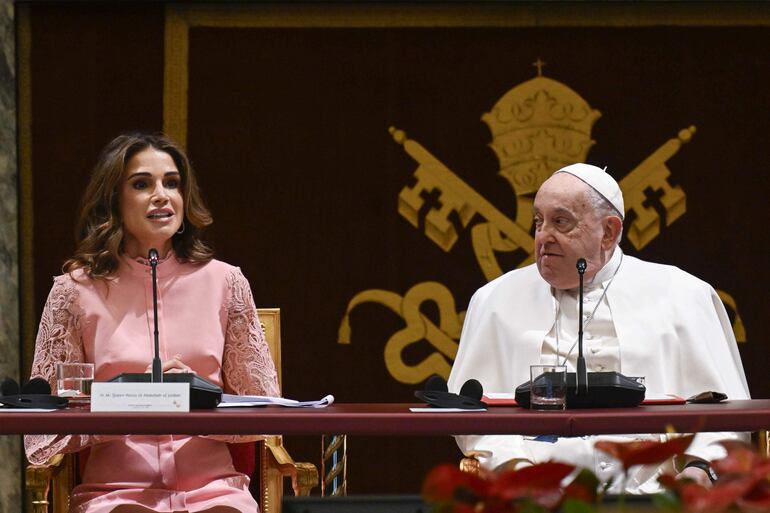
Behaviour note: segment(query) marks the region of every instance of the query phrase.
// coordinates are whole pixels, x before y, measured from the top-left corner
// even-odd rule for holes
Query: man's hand
[[[162,365],[162,372],[165,373],[167,372],[172,373],[187,373],[192,372],[192,369],[183,362],[181,360],[181,355],[177,354],[170,360],[164,361]],[[146,367],[145,373],[152,373],[152,363]]]
[[[698,484],[706,488],[712,488],[712,482],[707,472],[700,468],[691,466],[684,469],[678,474],[677,473],[676,479],[683,479],[687,478],[692,480]]]

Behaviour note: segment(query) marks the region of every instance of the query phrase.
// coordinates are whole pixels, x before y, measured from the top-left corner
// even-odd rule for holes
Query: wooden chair
[[[231,447],[239,449],[230,451],[243,456],[242,447],[255,452],[258,458],[252,480],[258,480],[258,484],[252,483],[252,492],[260,495],[256,498],[262,513],[280,513],[283,493],[283,478],[290,478],[295,495],[309,495],[311,489],[318,485],[319,480],[317,468],[313,464],[294,462],[282,444],[282,436],[271,436],[254,444],[235,444]],[[77,454],[55,455],[46,465],[27,465],[25,476],[26,489],[28,494],[27,513],[67,513],[69,509],[69,498],[72,490],[79,479],[79,464]],[[280,387],[282,382],[281,359],[280,309],[275,308],[257,309],[269,349],[275,363]]]

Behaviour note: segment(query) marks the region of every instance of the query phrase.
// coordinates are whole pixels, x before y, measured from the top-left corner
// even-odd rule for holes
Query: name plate
[[[93,382],[91,392],[91,412],[190,412],[190,387],[188,383],[127,383]]]

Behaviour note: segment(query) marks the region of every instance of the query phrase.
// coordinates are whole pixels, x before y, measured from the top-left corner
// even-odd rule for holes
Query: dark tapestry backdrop
[[[770,284],[768,266],[766,145],[770,99],[766,87],[770,73],[764,54],[769,27],[376,28],[191,28],[189,35],[188,149],[215,220],[209,236],[220,258],[241,267],[251,283],[257,305],[282,308],[284,395],[295,398],[318,398],[329,392],[342,402],[410,402],[430,370],[449,369],[459,321],[472,293],[488,280],[474,251],[470,230],[486,220],[477,205],[491,206],[511,221],[525,208],[500,170],[488,125],[481,119],[509,90],[539,75],[533,61],[543,59],[542,75],[568,88],[601,113],[590,131],[589,163],[605,166],[619,181],[681,130],[695,125],[695,134],[667,162],[669,185],[685,193],[686,209],[677,213],[653,201],[659,213],[676,219],[640,247],[624,239],[623,250],[644,259],[676,265],[707,281],[731,298],[730,316],[739,314],[746,337],[740,348],[753,397],[770,397],[770,382],[765,367],[768,333],[763,293]],[[100,147],[121,130],[163,128],[163,8],[32,6],[31,12],[32,155],[34,216],[34,308],[38,319],[53,276],[72,249],[72,228],[78,198]],[[452,439],[349,438],[349,493],[417,492],[422,477],[433,464],[460,458]],[[451,247],[442,247],[426,235],[426,215],[449,185],[427,190],[414,227],[399,208],[401,190],[415,186],[418,163],[388,133],[392,125],[421,145],[476,194],[475,213],[465,227],[452,215],[458,238]],[[407,304],[400,301],[415,286],[416,305],[432,324],[445,330],[444,336],[425,335],[425,324],[405,338]],[[298,439],[287,442],[296,459],[318,462],[318,439]],[[518,265],[527,253],[515,252],[496,255],[504,272]],[[349,336],[339,336],[349,302],[360,293],[375,290],[349,312]]]

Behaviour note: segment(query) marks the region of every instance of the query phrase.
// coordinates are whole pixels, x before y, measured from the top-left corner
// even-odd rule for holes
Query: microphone
[[[157,275],[158,253],[155,248],[151,248],[148,255],[151,267],[152,279],[154,326],[154,357],[152,363],[152,383],[159,383],[163,381],[162,365],[159,355],[159,337],[158,322],[157,299]]]
[[[154,329],[154,355],[152,363],[152,373],[150,377],[145,373],[121,373],[108,381],[112,382],[133,383],[142,383],[146,382],[159,383],[163,382],[188,383],[190,388],[190,409],[205,409],[214,408],[221,402],[222,388],[191,372],[162,374],[162,365],[159,354],[159,339],[157,299],[157,266],[159,262],[158,251],[154,248],[150,248],[148,256],[151,268],[153,299]]]
[[[584,321],[583,316],[584,290],[584,274],[588,265],[584,258],[578,258],[576,266],[579,276],[579,314],[578,337],[577,379],[577,394],[584,395],[587,393],[587,373],[585,359],[583,353],[583,325]]]
[[[576,263],[576,267],[579,274],[579,310],[578,333],[578,355],[575,373],[567,373],[567,408],[598,408],[629,407],[638,406],[644,399],[646,387],[639,382],[639,378],[629,377],[614,371],[606,372],[594,372],[588,373],[583,352],[583,324],[584,274],[587,268],[587,261],[583,258],[579,258]],[[528,381],[516,387],[515,395],[517,403],[523,407],[529,407],[530,399],[530,382]]]

